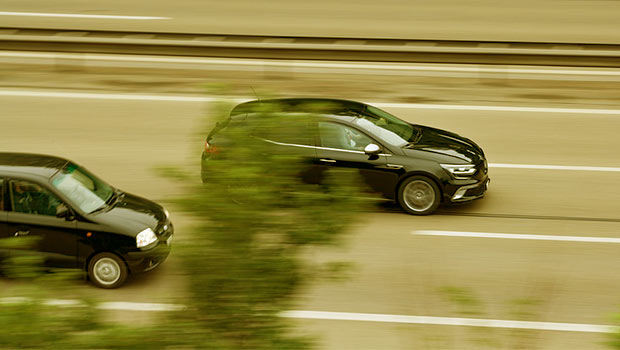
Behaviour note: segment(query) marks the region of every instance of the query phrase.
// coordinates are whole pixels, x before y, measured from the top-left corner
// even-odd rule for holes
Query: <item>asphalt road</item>
[[[620,261],[618,244],[536,240],[423,236],[412,233],[422,230],[526,234],[591,237],[620,237],[619,171],[544,170],[511,168],[490,168],[491,184],[487,197],[472,204],[446,208],[447,213],[423,217],[407,216],[392,205],[379,205],[353,230],[345,247],[309,251],[308,258],[318,261],[343,260],[355,263],[350,279],[340,282],[322,282],[306,290],[300,298],[299,309],[329,311],[598,324],[610,324],[620,300],[620,286],[615,267]],[[57,154],[74,160],[121,189],[164,202],[180,190],[173,182],[155,175],[153,167],[179,165],[198,172],[198,155],[202,146],[201,126],[207,103],[197,102],[79,98],[0,96],[1,115],[0,142],[1,150]],[[620,167],[619,148],[620,114],[562,113],[385,108],[406,120],[450,130],[470,137],[484,148],[490,163],[544,165]],[[591,333],[375,323],[350,321],[298,320],[302,330],[321,334],[326,349],[605,349],[603,334]],[[173,252],[169,260],[155,271],[131,280],[121,290],[100,290],[85,284],[77,291],[107,301],[170,302],[183,291],[184,278],[175,267],[179,264]],[[115,76],[119,89],[112,91],[110,86],[87,90],[74,88],[89,77],[84,72],[67,70],[42,73],[39,82],[26,87],[22,81],[12,89],[5,79],[1,91],[94,92],[105,95],[112,92],[142,93],[137,76]],[[314,76],[314,87],[304,86],[306,95],[321,95],[323,85],[342,91],[348,78],[344,75],[325,79]],[[188,240],[188,220],[172,209],[178,240]],[[612,96],[598,101],[598,107],[619,109],[620,103]],[[441,91],[444,100],[468,104],[456,88],[451,95]],[[374,91],[373,100],[390,101],[390,94]],[[375,76],[375,80],[387,83],[399,77]],[[299,75],[288,79],[288,85],[301,84]],[[538,107],[559,105],[537,99]],[[509,84],[492,86],[497,90],[515,88]],[[435,78],[429,89],[439,86],[441,78]],[[597,108],[595,98],[585,107]],[[151,75],[144,80],[164,78]]]
[[[38,0],[33,1],[3,0],[0,11],[98,16],[115,16],[160,17],[155,19],[141,18],[98,18],[10,16],[0,14],[1,26],[182,32],[234,34],[248,34],[374,38],[474,40],[595,43],[619,43],[617,18],[620,11],[620,2],[607,0],[501,1],[486,0],[465,2],[454,0],[429,1],[425,0],[398,0],[376,1],[372,0],[291,2],[282,0],[256,1],[240,0],[207,2],[194,0],[164,1],[127,1],[111,0],[104,3],[96,2],[72,1],[53,2]]]

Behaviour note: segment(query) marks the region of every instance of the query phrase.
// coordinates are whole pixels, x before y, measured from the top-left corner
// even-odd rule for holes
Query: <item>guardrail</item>
[[[328,37],[311,37],[164,33],[76,30],[0,27],[0,50],[135,54],[182,56],[289,59],[401,62],[544,65],[563,66],[620,67],[620,45],[516,42],[489,42],[430,40],[371,39],[359,39]]]

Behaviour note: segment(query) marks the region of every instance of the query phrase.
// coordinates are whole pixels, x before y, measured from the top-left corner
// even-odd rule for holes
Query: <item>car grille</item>
[[[484,179],[487,175],[488,171],[488,167],[486,159],[484,159],[476,165],[477,172],[473,175],[473,179],[480,180]]]
[[[482,195],[485,191],[485,186],[486,185],[482,184],[480,186],[467,190],[464,196],[465,197],[476,197]]]

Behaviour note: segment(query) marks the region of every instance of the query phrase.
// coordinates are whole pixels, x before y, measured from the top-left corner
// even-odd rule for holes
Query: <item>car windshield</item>
[[[115,193],[114,189],[95,176],[84,169],[74,164],[69,164],[52,178],[52,185],[70,199],[71,202],[85,212],[90,213],[104,206],[105,204]]]
[[[417,134],[415,127],[380,109],[369,105],[355,121],[356,124],[381,138],[385,141],[393,145],[402,146],[414,141]]]

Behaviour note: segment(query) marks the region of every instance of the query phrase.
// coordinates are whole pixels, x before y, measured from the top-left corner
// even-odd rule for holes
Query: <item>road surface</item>
[[[259,91],[282,82],[288,95],[323,96],[333,90],[338,96],[383,103],[384,108],[409,121],[447,129],[470,137],[483,147],[490,163],[509,165],[490,168],[491,185],[487,197],[471,204],[445,208],[440,214],[423,217],[408,216],[387,203],[364,215],[363,224],[354,227],[345,247],[312,250],[307,257],[316,261],[344,260],[355,263],[350,279],[340,282],[322,282],[303,291],[297,309],[306,310],[417,316],[456,317],[604,325],[612,323],[611,315],[619,310],[620,284],[615,267],[620,263],[620,244],[612,242],[580,242],[570,237],[620,238],[619,155],[620,105],[614,82],[510,80],[501,74],[485,78],[431,77],[376,75],[294,73],[286,71],[251,73]],[[158,100],[157,96],[200,96],[201,85],[188,83],[192,72],[117,71],[112,68],[78,68],[67,66],[44,68],[4,65],[0,99],[1,111],[0,150],[47,153],[71,158],[121,189],[164,202],[179,191],[178,186],[152,172],[157,166],[179,165],[197,173],[203,134],[199,133],[209,102],[185,100]],[[308,319],[298,321],[301,331],[320,334],[325,349],[499,349],[605,349],[605,334],[593,333]],[[76,290],[104,301],[178,303],[185,277],[178,272],[179,262],[173,251],[168,261],[155,271],[131,280],[120,290],[100,290],[86,284]],[[453,107],[445,109],[416,100],[409,104],[388,86],[405,86],[408,79],[428,100]],[[506,238],[462,237],[462,233],[516,234],[539,235],[546,239],[534,240]],[[190,239],[188,220],[171,208],[179,240]],[[242,79],[234,67],[211,72],[211,80]],[[594,90],[599,95],[581,99],[561,98]],[[546,85],[547,98],[536,98],[536,89]],[[514,107],[503,111],[483,109],[480,105]],[[588,109],[610,109],[610,114],[589,113]],[[419,234],[429,231],[441,232],[444,236]],[[374,89],[368,87],[367,81],[378,82]],[[567,240],[549,240],[549,235]],[[153,96],[147,100],[135,94]],[[406,103],[390,107],[389,102]],[[522,109],[534,105],[538,110]],[[534,165],[548,169],[527,168]]]

